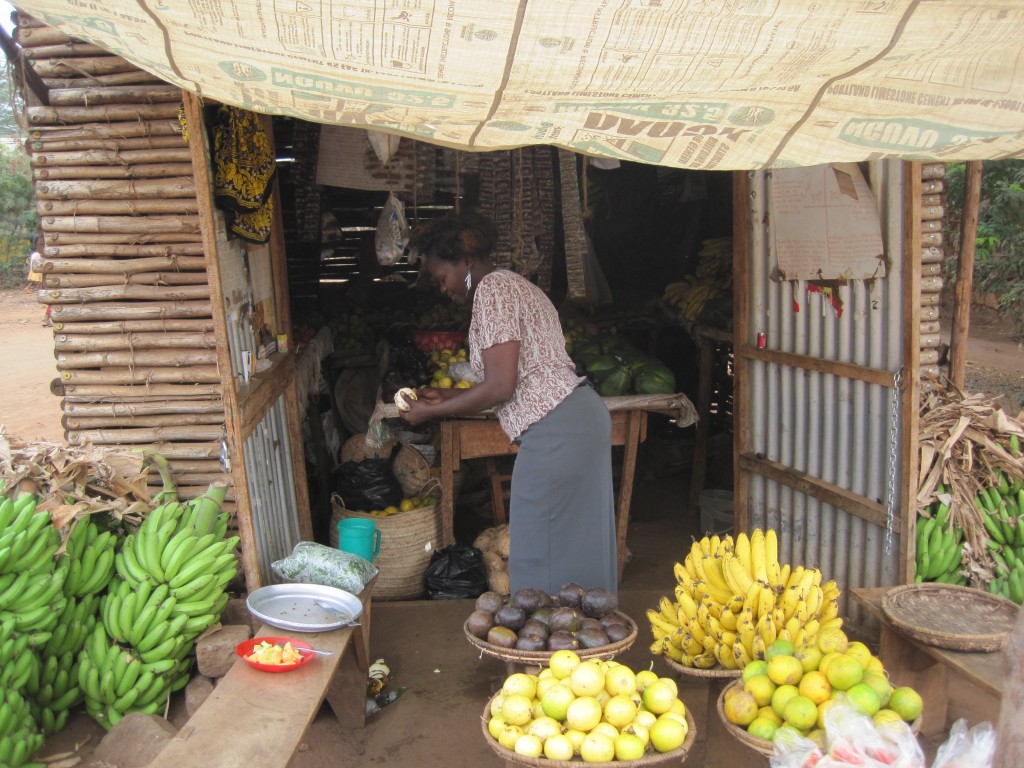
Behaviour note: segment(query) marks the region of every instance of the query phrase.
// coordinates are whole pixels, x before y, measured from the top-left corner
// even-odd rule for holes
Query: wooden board
[[[361,626],[318,633],[299,633],[295,635],[319,649],[335,651],[332,656],[319,656],[312,662],[287,673],[268,673],[255,670],[239,658],[209,696],[148,768],[177,768],[194,765],[209,765],[221,768],[285,768],[326,698],[342,727],[362,727],[364,723],[370,623],[370,586],[363,594],[364,611],[360,618]],[[283,636],[289,633],[264,624],[257,630],[256,635]]]

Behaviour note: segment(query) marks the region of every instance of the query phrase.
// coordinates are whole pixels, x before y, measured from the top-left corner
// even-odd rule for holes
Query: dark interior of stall
[[[707,426],[706,467],[697,490],[732,488],[732,349],[728,340],[732,319],[732,178],[730,173],[691,171],[631,162],[585,162],[585,158],[547,146],[469,154],[403,137],[385,163],[368,159],[369,141],[357,155],[341,155],[325,177],[321,125],[286,118],[273,119],[294,339],[300,369],[304,354],[321,357],[306,412],[304,437],[315,538],[327,544],[336,523],[332,512],[351,484],[342,469],[368,428],[376,402],[389,402],[397,388],[439,382],[439,365],[457,360],[469,322],[469,310],[443,298],[405,252],[393,263],[395,243],[386,254],[379,245],[378,228],[392,195],[401,201],[408,228],[455,210],[477,209],[494,219],[500,232],[496,265],[514,269],[540,285],[560,310],[571,357],[605,396],[654,391],[681,392],[696,404]],[[638,456],[635,480],[676,477],[684,507],[694,480],[695,427],[679,428],[666,417],[652,412]],[[495,522],[493,472],[507,472],[511,457],[462,462],[454,520],[457,543],[467,545]],[[436,427],[401,428],[401,440],[412,446],[435,477],[438,471]],[[698,401],[700,349],[712,384],[702,404]],[[364,141],[367,132],[352,128],[349,140]],[[443,384],[462,385],[451,376]]]

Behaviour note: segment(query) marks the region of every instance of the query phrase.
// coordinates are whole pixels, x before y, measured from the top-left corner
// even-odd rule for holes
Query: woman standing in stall
[[[530,586],[554,594],[567,582],[617,591],[617,565],[611,461],[611,418],[599,395],[578,374],[567,352],[557,310],[540,288],[512,271],[495,268],[490,258],[497,234],[493,222],[477,213],[445,216],[421,226],[411,235],[410,248],[423,256],[425,269],[444,295],[460,305],[472,301],[472,316],[468,339],[470,363],[480,382],[467,389],[420,388],[402,418],[415,425],[431,419],[477,414],[493,407],[503,431],[519,446],[511,479],[509,576],[511,592]]]

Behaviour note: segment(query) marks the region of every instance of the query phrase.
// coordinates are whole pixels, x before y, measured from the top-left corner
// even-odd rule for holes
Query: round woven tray
[[[742,670],[737,669],[733,670],[725,668],[720,665],[709,669],[701,669],[685,666],[665,656],[662,656],[663,660],[667,663],[669,667],[678,672],[685,675],[698,678],[739,678],[742,674]]]
[[[730,722],[726,717],[724,711],[724,703],[727,693],[733,689],[743,685],[743,680],[737,680],[724,688],[716,703],[716,707],[719,718],[725,728],[734,738],[758,752],[769,757],[774,754],[774,742],[754,736],[742,728]],[[919,734],[922,721],[920,717],[911,724],[911,729],[914,734]]]
[[[503,648],[482,640],[469,632],[467,624],[464,622],[464,633],[469,641],[482,652],[508,663],[527,665],[547,666],[554,651],[527,651]],[[576,649],[575,651],[581,659],[595,659],[608,660],[630,648],[636,639],[638,632],[636,623],[623,612],[615,612],[625,620],[630,630],[630,634],[620,641],[589,649]]]
[[[1017,618],[1020,607],[1006,598],[968,587],[935,583],[921,583],[894,587],[883,596],[881,606],[884,615],[891,624],[910,637],[931,646],[960,651],[993,652],[1001,649]]]
[[[686,757],[696,738],[696,728],[688,706],[686,713],[688,732],[683,744],[675,750],[663,753],[647,752],[640,760],[587,763],[577,756],[568,761],[551,760],[544,757],[533,758],[518,754],[501,746],[490,734],[488,730],[492,697],[486,705],[481,721],[482,732],[489,746],[503,759],[508,763],[514,763],[542,768],[575,768],[581,765],[611,768],[639,768],[669,763],[677,763],[685,761]]]

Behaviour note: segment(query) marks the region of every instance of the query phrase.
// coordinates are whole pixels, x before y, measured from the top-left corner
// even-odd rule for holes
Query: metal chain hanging
[[[897,446],[897,439],[900,413],[899,408],[901,397],[904,370],[901,366],[894,375],[889,428],[889,448],[886,505],[886,519],[884,552],[888,556],[892,550],[894,533],[896,482]]]

